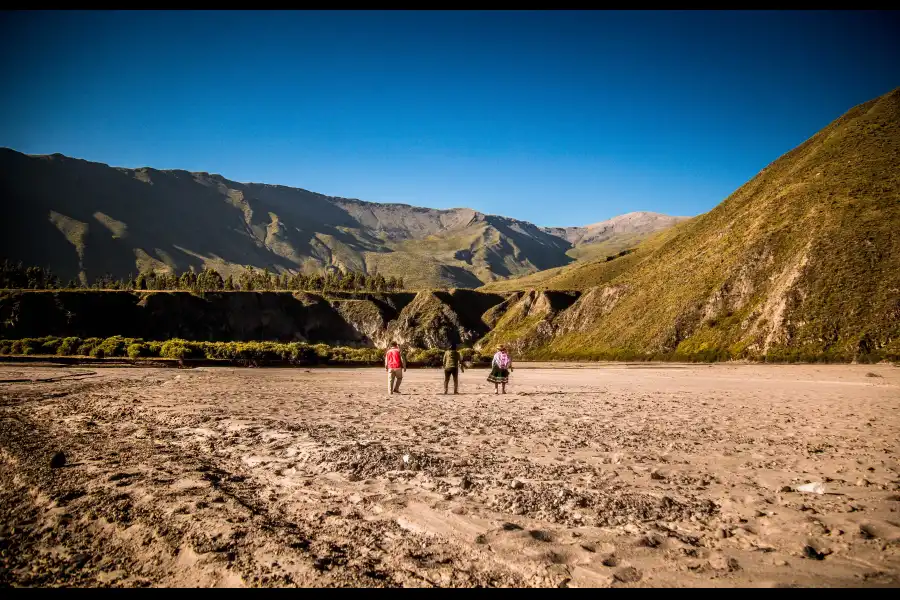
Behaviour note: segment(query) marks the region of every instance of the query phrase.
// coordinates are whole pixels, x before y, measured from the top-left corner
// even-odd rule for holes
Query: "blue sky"
[[[637,209],[691,216],[710,209],[767,165],[855,105],[900,87],[900,21],[896,13],[852,12],[324,12],[66,12],[0,13],[3,88],[0,94],[0,145],[35,154],[60,153],[119,166],[217,172],[231,179],[289,185],[333,195],[442,208],[464,206],[548,225],[587,224]]]

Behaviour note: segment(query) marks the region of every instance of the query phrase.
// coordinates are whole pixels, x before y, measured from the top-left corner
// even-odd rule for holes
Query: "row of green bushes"
[[[310,344],[298,342],[209,342],[174,339],[163,342],[115,336],[108,338],[49,337],[14,340],[0,340],[0,355],[39,355],[76,356],[102,358],[124,357],[128,358],[201,359],[247,362],[268,362],[294,364],[382,364],[385,350],[374,348],[333,347],[326,344]],[[814,353],[791,349],[774,348],[765,356],[734,355],[726,349],[711,349],[688,353],[679,352],[650,354],[627,350],[556,354],[534,354],[527,357],[533,360],[633,361],[660,361],[705,363],[744,360],[772,363],[844,363],[848,362],[875,363],[884,360],[900,362],[900,351],[895,344],[869,353],[853,355],[825,352]],[[407,363],[413,366],[441,366],[444,350],[430,349],[406,351]],[[469,348],[460,349],[463,360],[471,365],[488,366],[492,356],[481,354]]]
[[[201,359],[255,362],[272,362],[294,364],[342,364],[347,363],[382,364],[385,353],[384,349],[369,348],[332,347],[326,344],[288,343],[264,341],[260,342],[209,342],[174,339],[163,342],[116,336],[108,338],[49,337],[14,340],[0,340],[0,355],[39,355],[76,356],[100,358],[127,357],[132,359],[157,358],[182,360]],[[408,364],[415,366],[441,366],[444,350],[410,350],[406,355]],[[460,349],[463,360],[471,364],[488,365],[492,357],[480,355],[471,349]]]

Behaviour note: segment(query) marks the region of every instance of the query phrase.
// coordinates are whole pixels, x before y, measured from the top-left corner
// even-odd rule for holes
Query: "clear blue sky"
[[[173,168],[219,173],[230,179],[290,185],[332,195],[443,208],[465,206],[547,225],[587,224],[637,209],[692,216],[711,208],[764,167],[853,106],[900,86],[900,20],[897,13],[841,12],[233,12],[123,12],[0,12],[3,86],[0,95],[0,145],[28,153],[60,153],[119,166]]]

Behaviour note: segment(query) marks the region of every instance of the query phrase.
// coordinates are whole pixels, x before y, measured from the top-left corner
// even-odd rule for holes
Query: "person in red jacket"
[[[399,388],[402,381],[402,377],[407,367],[405,358],[402,354],[396,341],[392,341],[390,349],[385,353],[385,368],[388,375],[388,380],[389,394],[399,393]]]

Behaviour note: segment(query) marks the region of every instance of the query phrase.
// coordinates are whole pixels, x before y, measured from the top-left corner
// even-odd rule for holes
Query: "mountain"
[[[566,253],[571,257],[582,260],[586,260],[614,255],[624,250],[632,249],[656,232],[667,229],[690,218],[681,216],[673,216],[652,212],[641,211],[620,215],[608,220],[581,227],[552,228],[548,227],[542,228],[546,232],[569,241],[574,247]]]
[[[481,345],[507,340],[519,354],[554,358],[651,356],[779,358],[810,360],[858,358],[900,353],[900,93],[898,89],[853,109],[771,164],[709,212],[649,237],[633,252],[616,258],[583,262],[484,287],[486,291],[539,288],[516,299]],[[572,303],[551,290],[582,290]]]
[[[559,228],[550,230],[556,234],[574,240],[576,245],[566,253],[578,261],[568,265],[539,271],[529,275],[491,282],[478,288],[487,292],[507,292],[533,289],[578,290],[605,283],[624,271],[645,255],[649,248],[653,248],[664,233],[679,227],[690,218],[676,217],[647,212],[638,212],[627,214],[583,228]],[[580,237],[582,229],[588,234]]]
[[[106,272],[119,277],[149,269],[217,268],[223,275],[249,265],[274,271],[318,271],[327,266],[403,277],[410,288],[475,287],[490,282],[572,263],[569,253],[582,247],[621,243],[630,244],[649,229],[666,225],[668,217],[613,221],[584,228],[550,229],[506,217],[483,214],[468,208],[437,210],[398,204],[383,204],[323,195],[297,188],[231,181],[219,175],[172,170],[118,168],[60,155],[30,156],[4,148],[0,152],[0,192],[4,205],[4,224],[0,244],[0,256],[50,268],[66,280],[79,276],[93,278]]]
[[[421,291],[417,294],[357,295],[288,293],[191,295],[160,292],[6,292],[0,295],[0,338],[48,335],[132,335],[194,339],[290,339],[384,346],[390,338],[417,348],[442,347],[453,340],[485,351],[504,341],[518,358],[645,358],[807,360],[874,360],[900,357],[900,93],[899,89],[853,109],[771,164],[708,213],[686,220],[640,212],[584,228],[546,228],[464,209],[443,211],[334,198],[285,187],[235,183],[207,173],[118,169],[59,156],[31,157],[7,150],[0,153],[5,221],[0,250],[28,262],[88,271],[133,269],[138,264],[250,264],[285,269],[340,265],[389,270],[421,282],[468,280],[472,285],[495,279],[479,290]],[[636,248],[609,251],[623,233],[644,236]],[[587,252],[606,243],[602,258],[573,261],[567,253]],[[526,276],[497,282],[498,278],[537,270]]]

